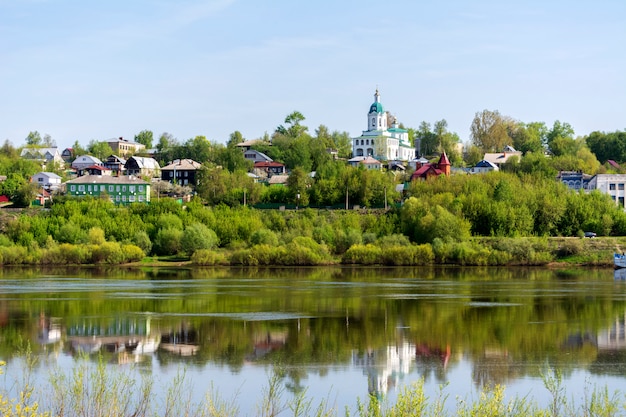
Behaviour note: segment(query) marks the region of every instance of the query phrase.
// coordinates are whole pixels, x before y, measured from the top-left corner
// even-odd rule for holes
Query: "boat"
[[[626,255],[624,254],[614,253],[614,268],[617,269],[626,268]]]

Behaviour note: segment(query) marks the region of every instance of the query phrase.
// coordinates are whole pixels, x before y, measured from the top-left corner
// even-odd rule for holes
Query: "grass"
[[[53,370],[46,386],[34,387],[29,376],[37,362],[27,350],[22,359],[24,372],[18,382],[17,395],[11,399],[6,391],[0,391],[0,415],[8,417],[122,417],[174,416],[203,417],[231,417],[240,415],[237,393],[230,399],[224,399],[212,384],[201,401],[195,403],[191,396],[192,381],[188,380],[184,371],[178,373],[162,395],[157,395],[152,377],[145,375],[139,377],[129,368],[110,368],[101,358],[95,363],[87,357],[80,357],[70,371]],[[622,392],[609,392],[607,388],[588,387],[582,398],[568,400],[559,370],[546,366],[542,373],[543,384],[552,400],[542,408],[528,397],[507,399],[505,387],[500,385],[484,387],[476,399],[457,398],[452,406],[444,385],[432,399],[425,394],[423,379],[399,390],[396,401],[392,404],[373,396],[363,399],[357,398],[355,409],[338,410],[330,401],[323,399],[317,404],[302,391],[292,396],[286,395],[285,372],[275,365],[257,405],[255,416],[266,417],[284,416],[311,417],[400,417],[413,416],[436,417],[454,416],[461,417],[526,416],[549,417],[570,416],[593,417],[626,416],[626,401]],[[6,364],[0,361],[0,374]],[[36,398],[36,393],[41,393],[41,398]]]

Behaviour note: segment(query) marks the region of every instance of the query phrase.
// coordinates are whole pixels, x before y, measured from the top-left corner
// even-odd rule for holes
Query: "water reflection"
[[[433,386],[450,382],[462,368],[471,369],[464,385],[480,386],[496,383],[510,385],[525,378],[538,378],[545,363],[563,368],[568,377],[585,370],[594,375],[625,376],[626,350],[626,300],[623,282],[615,278],[612,270],[568,270],[472,268],[330,268],[305,269],[168,269],[122,270],[82,269],[77,271],[55,270],[0,270],[0,359],[13,358],[18,340],[31,340],[35,353],[63,355],[70,358],[80,353],[104,355],[109,363],[140,362],[158,376],[171,365],[182,363],[207,373],[207,378],[252,378],[250,369],[279,365],[284,368],[288,387],[295,392],[306,387],[314,375],[328,380],[326,385],[360,384],[349,372],[356,369],[369,394],[384,397],[399,385],[421,378]]]

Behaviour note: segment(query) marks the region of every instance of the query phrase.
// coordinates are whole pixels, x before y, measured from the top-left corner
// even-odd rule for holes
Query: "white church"
[[[353,139],[353,158],[364,157],[370,156],[382,161],[409,161],[414,159],[416,154],[415,147],[409,142],[408,130],[399,128],[396,118],[394,116],[392,127],[388,127],[387,119],[388,121],[387,113],[384,109],[380,101],[380,95],[377,88],[375,94],[375,101],[371,105],[367,116],[368,120],[368,130],[363,131],[362,135]]]

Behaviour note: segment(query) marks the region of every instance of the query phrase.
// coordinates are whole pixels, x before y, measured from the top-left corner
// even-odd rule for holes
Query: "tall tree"
[[[472,141],[474,145],[480,148],[485,152],[501,152],[506,145],[512,144],[512,140],[508,133],[509,127],[513,122],[511,118],[502,115],[497,111],[484,110],[481,112],[477,112],[470,127]]]
[[[284,125],[279,125],[276,129],[275,133],[293,138],[295,138],[308,131],[308,128],[300,123],[306,119],[300,111],[294,111],[286,116],[284,123],[288,125],[286,128]]]
[[[230,134],[229,139],[227,144],[229,147],[234,146],[245,141],[245,139],[242,134],[242,133],[238,131],[234,131],[234,132]]]
[[[113,154],[113,150],[108,144],[107,142],[101,141],[91,140],[88,145],[88,150],[90,154],[96,157],[101,160],[103,160]]]
[[[149,130],[143,130],[136,135],[135,134],[134,140],[135,142],[143,144],[147,149],[151,149],[153,145],[153,132]]]
[[[30,131],[25,140],[27,145],[30,146],[40,146],[42,143],[42,138],[39,132],[37,131]]]
[[[574,129],[567,123],[562,123],[557,120],[550,131],[549,130],[546,136],[548,147],[554,155],[558,156],[567,154],[572,155],[580,148],[575,144],[574,135]]]

